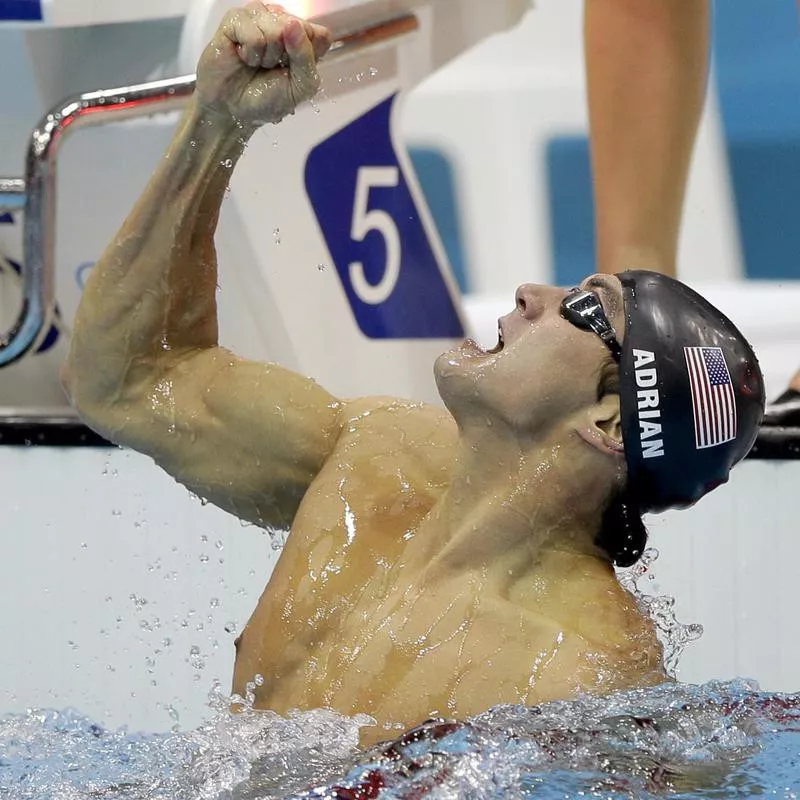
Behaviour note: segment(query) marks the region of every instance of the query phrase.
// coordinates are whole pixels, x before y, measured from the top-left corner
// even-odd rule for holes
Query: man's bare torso
[[[120,231],[98,261],[83,292],[63,379],[72,401],[88,424],[111,440],[147,454],[191,491],[248,521],[279,527],[293,521],[291,536],[239,644],[234,682],[239,693],[259,673],[258,705],[280,711],[326,705],[345,713],[370,712],[382,726],[410,726],[433,714],[468,716],[500,702],[531,702],[654,682],[663,678],[654,630],[617,584],[609,564],[591,553],[595,516],[620,487],[621,441],[611,435],[620,412],[613,392],[596,400],[600,342],[586,344],[582,333],[561,326],[559,289],[529,302],[515,296],[517,310],[506,317],[503,352],[490,369],[471,368],[474,347],[444,364],[438,376],[474,415],[471,437],[458,436],[449,414],[431,407],[370,399],[345,405],[313,382],[280,366],[243,360],[219,346],[216,306],[217,273],[213,234],[232,168],[263,121],[280,121],[320,87],[316,64],[332,43],[329,32],[262,2],[229,14],[198,62],[197,86],[169,149]],[[486,412],[505,425],[505,436],[490,428]],[[577,504],[585,514],[568,516]]]
[[[240,693],[257,674],[265,679],[256,692],[256,705],[284,712],[294,708],[331,707],[345,714],[365,712],[378,719],[379,731],[414,725],[431,716],[469,716],[499,703],[532,703],[573,696],[582,690],[607,691],[629,685],[649,685],[664,680],[660,652],[651,623],[640,615],[632,598],[620,588],[609,565],[589,556],[545,550],[532,571],[505,579],[479,571],[432,572],[418,559],[421,543],[415,533],[446,486],[454,455],[457,429],[448,414],[434,407],[375,400],[353,405],[350,424],[302,502],[287,543],[269,583],[238,644],[233,688]]]

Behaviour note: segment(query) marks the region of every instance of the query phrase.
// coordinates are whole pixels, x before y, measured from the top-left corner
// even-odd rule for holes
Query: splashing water
[[[216,687],[212,695],[212,720],[188,733],[146,735],[107,731],[74,711],[36,711],[0,719],[0,797],[14,800],[260,800],[328,798],[332,800],[366,800],[370,798],[544,798],[725,798],[757,795],[797,800],[797,759],[800,748],[800,696],[760,694],[751,683],[733,682],[695,687],[669,684],[653,689],[622,692],[606,698],[588,697],[533,707],[499,706],[467,722],[430,721],[393,742],[362,753],[357,750],[358,729],[369,721],[366,716],[347,718],[325,709],[291,714],[286,717],[248,707],[234,715],[228,711],[229,699]]]
[[[238,786],[237,796],[279,797],[327,779],[357,752],[358,728],[371,720],[364,715],[350,719],[325,709],[292,714],[284,718],[274,713],[252,710],[252,695],[246,698],[228,698],[216,684],[210,696],[211,720],[192,732],[150,735],[108,731],[74,711],[33,710],[24,715],[10,715],[0,719],[0,798],[19,800],[87,800],[100,797],[110,800],[229,800],[231,790]],[[229,712],[230,701],[238,701],[244,709],[235,715]],[[274,793],[269,787],[278,779],[281,785]]]
[[[675,613],[675,599],[667,595],[658,596],[649,594],[641,584],[643,580],[652,578],[651,567],[660,555],[656,548],[648,548],[642,555],[639,561],[631,567],[618,572],[618,578],[621,585],[634,596],[642,612],[652,619],[656,627],[657,635],[664,649],[664,664],[667,674],[673,678],[677,677],[678,664],[687,644],[700,638],[703,632],[703,626],[697,623],[685,624],[678,622]]]
[[[228,697],[216,683],[210,695],[210,720],[194,731],[165,734],[139,734],[106,730],[75,711],[36,710],[0,718],[0,799],[5,800],[306,800],[369,800],[421,798],[487,800],[511,798],[560,799],[582,797],[641,800],[762,796],[799,800],[800,695],[763,694],[753,682],[735,681],[694,686],[677,684],[533,706],[499,706],[467,721],[432,720],[391,742],[364,752],[358,749],[359,729],[374,722],[365,715],[346,717],[326,708],[286,715],[253,709],[255,683],[248,684],[246,697]],[[700,625],[684,625],[675,618],[673,599],[645,593],[658,552],[650,548],[635,567],[619,572],[620,582],[655,621],[671,675],[686,644],[702,634]],[[132,595],[136,607],[147,600]],[[242,711],[231,714],[231,703]]]

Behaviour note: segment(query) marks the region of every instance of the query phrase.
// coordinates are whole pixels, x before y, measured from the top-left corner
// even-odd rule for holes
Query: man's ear
[[[583,439],[603,452],[617,455],[624,452],[621,421],[620,399],[618,394],[608,393],[587,410],[586,426],[578,431]]]

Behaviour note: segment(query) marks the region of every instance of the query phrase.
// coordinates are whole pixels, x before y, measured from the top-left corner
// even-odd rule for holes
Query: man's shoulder
[[[447,484],[454,458],[457,435],[455,423],[446,411],[433,405],[388,397],[368,397],[343,402],[340,412],[340,432],[336,443],[314,482],[308,498],[320,501],[325,498],[335,505],[341,502],[342,486],[350,492],[348,503],[360,507],[360,516],[365,519],[370,508],[394,507],[398,500],[404,500],[421,509]]]
[[[412,452],[420,446],[433,450],[446,449],[448,461],[452,458],[451,448],[455,446],[457,439],[457,430],[454,420],[444,408],[432,404],[391,397],[377,396],[345,401],[341,414],[343,439],[352,445],[354,439],[367,440],[372,447],[383,445],[396,450]]]

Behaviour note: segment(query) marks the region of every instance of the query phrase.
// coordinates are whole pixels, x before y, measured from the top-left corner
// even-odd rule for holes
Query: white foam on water
[[[10,800],[271,800],[288,797],[363,800],[370,798],[574,798],[724,798],[755,795],[796,799],[797,761],[800,748],[800,697],[759,693],[753,684],[739,681],[699,687],[677,684],[536,706],[500,706],[464,723],[428,723],[392,744],[361,753],[357,746],[359,727],[369,721],[367,717],[348,718],[324,709],[282,716],[249,708],[232,715],[228,699],[216,686],[212,696],[210,721],[193,731],[160,735],[106,731],[75,711],[38,711],[0,718],[0,797]]]

